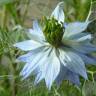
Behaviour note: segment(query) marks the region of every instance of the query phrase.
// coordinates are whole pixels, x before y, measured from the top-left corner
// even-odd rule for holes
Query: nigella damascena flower
[[[36,75],[35,83],[39,83],[42,79],[44,79],[48,88],[50,89],[52,85],[53,82],[55,81],[57,85],[60,85],[63,79],[64,80],[68,80],[75,84],[80,85],[79,76],[85,77],[83,78],[87,79],[87,75],[86,71],[85,64],[91,64],[95,65],[96,63],[96,58],[90,55],[91,52],[96,51],[96,47],[90,43],[90,42],[92,38],[91,34],[84,32],[90,22],[89,21],[83,22],[75,22],[64,25],[64,18],[65,18],[62,5],[64,3],[60,2],[52,13],[50,17],[46,18],[45,16],[43,19],[44,21],[41,27],[36,20],[33,23],[33,28],[28,30],[30,31],[27,33],[30,34],[31,40],[27,40],[22,42],[17,43],[14,45],[24,51],[28,51],[28,53],[24,55],[19,57],[18,60],[25,62],[27,62],[26,63],[22,71],[21,70],[21,74],[25,80],[31,73],[35,73]]]

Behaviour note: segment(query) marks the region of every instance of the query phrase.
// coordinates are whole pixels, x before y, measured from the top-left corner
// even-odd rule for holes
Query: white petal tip
[[[58,4],[59,5],[61,5],[65,3],[63,1]]]
[[[15,62],[17,62],[17,63],[21,61],[18,59],[16,59]]]
[[[16,47],[16,44],[13,44],[13,47]]]
[[[64,22],[65,17],[64,14],[63,10],[64,6],[64,2],[59,2],[61,3],[57,4],[57,6],[54,10],[51,15],[51,17],[53,17],[57,20],[58,20],[59,23]]]

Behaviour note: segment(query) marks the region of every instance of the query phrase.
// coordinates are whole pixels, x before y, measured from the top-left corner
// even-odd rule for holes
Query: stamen
[[[59,22],[58,24],[58,21],[53,17],[49,19],[48,20],[45,16],[43,19],[44,19],[43,28],[43,32],[47,41],[52,45],[56,47],[62,46],[61,45],[62,43],[61,42],[64,31],[63,23],[61,21],[61,25]]]

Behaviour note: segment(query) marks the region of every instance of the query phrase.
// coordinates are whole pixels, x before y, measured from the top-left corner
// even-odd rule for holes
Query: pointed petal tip
[[[14,46],[12,47],[16,47],[16,43],[12,45]]]
[[[26,79],[27,78],[25,74],[22,73],[24,72],[20,72],[20,76],[23,77],[21,79],[22,81]]]
[[[14,43],[16,44],[13,44],[13,48],[14,47],[18,48],[18,43]]]
[[[88,80],[87,72],[86,74],[85,72],[83,76],[85,80]]]
[[[21,78],[23,76],[22,72],[21,70],[20,74]]]
[[[51,86],[47,86],[48,90],[50,91],[51,90]]]
[[[13,44],[14,47],[18,47],[18,44],[21,42],[15,42],[17,43]]]
[[[64,6],[64,2],[62,1],[58,3],[58,5],[62,5],[63,4]]]
[[[35,85],[39,84],[38,83],[36,79],[35,79],[34,83],[33,81],[34,85]]]
[[[53,17],[57,20],[58,20],[59,23],[64,22],[65,17],[63,9],[64,7],[64,2],[59,2],[61,3],[58,3],[56,7],[53,12],[52,11],[51,17]]]
[[[23,75],[22,73],[21,75],[21,71],[19,75],[21,77],[21,81],[25,80],[24,76]]]
[[[14,61],[16,62],[20,62],[20,60],[18,58]]]
[[[79,82],[74,85],[80,86],[82,84]]]

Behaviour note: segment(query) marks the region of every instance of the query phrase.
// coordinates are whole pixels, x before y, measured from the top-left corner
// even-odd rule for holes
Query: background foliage
[[[51,13],[52,9],[44,7],[42,3],[37,3],[41,0],[0,0],[0,96],[96,96],[96,66],[87,66],[89,79],[88,81],[84,81],[81,77],[81,82],[82,82],[80,87],[75,86],[71,84],[67,81],[64,81],[60,87],[58,89],[55,85],[53,86],[51,91],[48,91],[48,90],[45,86],[44,80],[39,84],[35,86],[33,80],[34,82],[34,77],[32,76],[26,80],[25,81],[21,81],[21,79],[19,75],[19,73],[22,68],[24,64],[22,63],[18,63],[16,62],[16,58],[20,55],[24,53],[19,50],[19,51],[15,48],[13,46],[14,43],[17,42],[21,41],[28,38],[26,34],[26,29],[31,26],[35,11],[31,14],[29,14],[31,9],[30,10],[30,5],[33,4],[32,6],[35,4],[41,4],[39,10],[40,8],[40,12],[37,12],[39,16],[38,18],[38,19],[42,18],[40,17],[41,15],[48,15]],[[96,38],[96,19],[95,21],[96,13],[96,0],[64,0],[62,1],[64,1],[64,11],[67,18],[66,17],[66,22],[72,22],[78,20],[80,21],[84,21],[87,17],[89,13],[89,9],[91,13],[89,19],[93,21],[89,26],[87,30],[93,34],[94,38]],[[50,1],[50,5],[53,1],[54,9],[56,5],[55,3],[61,1],[63,0],[61,0],[49,0],[48,2]],[[96,44],[96,40],[94,39],[93,39],[92,43]],[[42,10],[45,8],[46,10]],[[37,5],[36,9],[38,7]],[[31,16],[32,14],[32,18]]]

